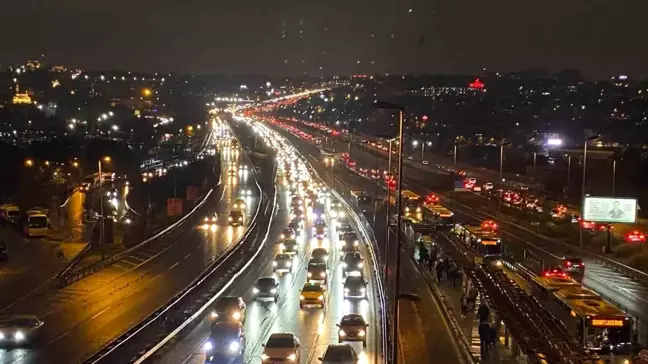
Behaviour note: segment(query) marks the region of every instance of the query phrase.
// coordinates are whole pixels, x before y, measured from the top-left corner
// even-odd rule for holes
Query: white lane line
[[[175,267],[179,265],[179,262],[176,262],[176,263],[172,265],[169,269],[170,270],[174,269]]]
[[[107,307],[90,318],[90,320],[92,320],[96,318],[110,309],[112,307],[108,306],[110,307]]]
[[[189,254],[185,255],[183,259],[187,259],[190,255],[191,256],[192,253],[187,253]]]

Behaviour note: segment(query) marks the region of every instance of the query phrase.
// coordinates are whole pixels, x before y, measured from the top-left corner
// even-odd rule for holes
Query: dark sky
[[[275,75],[308,73],[312,75],[376,72],[476,73],[483,68],[504,72],[536,67],[553,69],[578,68],[590,78],[601,78],[622,73],[643,77],[648,75],[648,0],[369,0],[289,1],[273,0],[0,0],[0,35],[0,64],[22,61],[44,53],[47,62],[94,69],[123,69],[149,71],[176,71],[222,73],[267,73]]]

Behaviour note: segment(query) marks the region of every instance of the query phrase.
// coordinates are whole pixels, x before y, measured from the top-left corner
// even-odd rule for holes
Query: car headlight
[[[232,216],[228,217],[228,221],[230,221],[230,222],[234,219],[231,217]]]
[[[205,223],[207,224],[203,224],[202,227],[204,229],[208,229],[209,228],[209,224]]]
[[[280,248],[281,250],[285,250],[285,244],[281,243],[280,246]]]
[[[359,268],[363,268],[363,263],[361,262],[359,263],[358,263],[357,267]]]
[[[214,319],[219,317],[218,313],[216,311],[212,311],[210,315],[212,319],[213,318]]]
[[[292,353],[294,354],[291,354],[286,358],[290,361],[295,361],[296,359],[296,354]]]
[[[276,288],[272,288],[270,291],[271,294],[275,294],[277,293],[277,289]]]
[[[203,351],[205,352],[209,352],[213,349],[213,345],[210,341],[206,341],[203,345]]]
[[[409,212],[409,207],[406,207],[405,210],[405,212]]]
[[[341,336],[346,336],[346,332],[344,330],[340,329],[338,333],[340,337]]]
[[[501,267],[503,264],[501,260],[497,260],[495,263],[495,264],[497,267]]]
[[[300,300],[304,300],[306,298],[302,295],[300,295],[299,298]]]
[[[359,245],[359,241],[357,240],[356,239],[353,243],[353,246],[356,247]]]
[[[240,343],[236,341],[230,343],[229,347],[229,351],[231,352],[235,352],[239,351],[240,347]]]
[[[259,293],[259,289],[255,287],[254,289],[253,287],[253,294],[258,294]]]
[[[206,216],[204,219],[205,222],[208,222],[209,220],[208,216],[207,218]]]
[[[285,239],[286,238],[284,234],[281,234],[280,237],[281,239]]]
[[[419,207],[417,207],[416,210],[416,212],[421,212],[421,208]]]
[[[267,354],[263,353],[261,356],[262,360],[264,360],[264,361],[269,359],[269,356]]]
[[[365,330],[361,330],[358,332],[358,336],[362,337],[366,335],[366,334]]]
[[[366,292],[366,288],[365,287],[361,287],[360,290],[361,293],[365,293]]]
[[[344,288],[344,293],[347,294],[350,292],[349,288]]]
[[[17,331],[14,335],[14,339],[17,341],[21,341],[25,339],[25,334],[21,331]]]
[[[326,272],[321,272],[320,275],[320,277],[325,278],[326,276]]]
[[[310,272],[307,273],[308,278],[311,278],[312,277],[312,273]]]
[[[4,333],[0,332],[0,340],[3,340],[4,338]]]
[[[343,262],[342,265],[343,268],[347,268],[347,263],[345,262]]]
[[[238,221],[242,221],[242,217],[240,217],[239,216]]]
[[[272,262],[273,267],[275,267],[279,264],[275,261]]]
[[[241,312],[237,311],[232,314],[232,318],[236,320],[240,320],[241,318]]]
[[[324,299],[324,297],[325,296],[322,295],[318,296],[318,300],[320,300],[320,301]]]

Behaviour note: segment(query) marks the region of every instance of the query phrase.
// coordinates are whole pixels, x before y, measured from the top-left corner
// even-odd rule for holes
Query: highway
[[[400,345],[400,356],[403,363],[424,363],[441,362],[450,364],[455,363],[461,363],[462,356],[451,332],[443,312],[436,298],[423,280],[414,263],[403,252],[401,266],[401,292],[412,293],[417,295],[421,298],[420,302],[401,301],[399,341]],[[279,128],[274,129],[278,130],[306,156],[322,177],[332,184],[332,174],[325,171],[321,158],[320,147],[310,144]],[[370,193],[376,189],[376,185],[339,165],[335,168],[336,180],[336,188],[342,193],[354,189],[364,190]],[[376,216],[376,235],[379,240],[379,245],[382,246],[386,232],[386,213],[385,209],[378,209]],[[374,215],[368,213],[367,220],[372,221]],[[390,257],[395,253],[393,243],[390,252]],[[390,276],[394,273],[390,270]]]
[[[361,357],[361,363],[378,363],[383,361],[377,354],[380,343],[379,330],[379,322],[375,314],[378,309],[376,299],[376,291],[371,272],[374,267],[364,241],[359,251],[365,259],[364,276],[370,283],[368,293],[369,300],[352,303],[343,299],[343,279],[337,250],[334,246],[337,242],[337,234],[333,225],[334,220],[328,218],[327,232],[331,266],[325,308],[311,308],[299,309],[299,291],[306,281],[306,264],[312,248],[312,234],[309,222],[299,238],[301,250],[295,259],[292,272],[288,274],[274,275],[272,271],[273,256],[279,252],[278,242],[266,246],[253,265],[255,267],[237,281],[227,295],[243,297],[248,306],[245,330],[247,341],[243,363],[258,363],[265,343],[272,332],[292,332],[301,340],[301,363],[314,363],[323,353],[329,344],[338,342],[338,329],[336,325],[344,314],[355,312],[361,313],[369,324],[367,348],[363,349],[361,344],[352,344]],[[210,330],[210,322],[206,319],[173,347],[164,358],[164,363],[204,363],[205,355],[200,349]],[[260,277],[275,275],[280,283],[280,297],[278,303],[255,301],[252,289],[254,282]],[[289,223],[287,195],[285,189],[280,189],[280,213],[275,217],[270,236],[274,242],[281,231]],[[249,141],[247,127],[237,123],[234,128],[240,130],[240,139]]]
[[[459,221],[467,223],[477,223],[485,219],[492,219],[498,221],[504,240],[505,248],[519,250],[541,248],[550,252],[555,256],[579,256],[577,250],[544,238],[515,223],[508,223],[509,217],[498,213],[486,206],[486,199],[476,198],[461,198],[461,202],[454,204],[447,199],[444,204],[455,213]],[[632,316],[648,323],[648,288],[640,282],[634,280],[591,259],[584,258],[586,268],[582,283],[587,286],[628,312]],[[433,192],[438,194],[448,189],[447,184],[452,182],[444,171],[433,169],[427,173],[419,168],[405,165],[404,170],[404,182],[406,187],[424,196]],[[388,162],[380,156],[368,152],[361,148],[352,148],[351,156],[357,163],[357,168],[374,168],[387,169]],[[328,146],[341,151],[347,151],[348,143],[335,143]],[[640,331],[640,341],[645,343],[648,339],[644,335],[648,334],[644,326]],[[559,263],[544,254],[540,254],[547,258],[547,265]],[[347,171],[346,167],[340,165],[336,170],[339,174],[341,170]],[[392,169],[397,163],[392,161]],[[452,197],[452,193],[446,195]]]
[[[76,363],[81,362],[124,331],[139,322],[166,302],[195,278],[215,259],[230,247],[244,231],[244,227],[232,228],[227,225],[227,214],[234,199],[238,198],[242,188],[248,188],[253,192],[247,201],[248,215],[254,210],[259,198],[253,179],[245,173],[228,178],[226,173],[230,161],[238,162],[240,155],[221,153],[221,167],[222,183],[217,186],[202,207],[182,224],[151,244],[149,249],[144,249],[95,274],[62,289],[55,289],[47,285],[35,289],[29,294],[2,310],[1,315],[18,314],[34,314],[45,322],[41,332],[41,338],[29,348],[0,348],[0,363]],[[215,231],[200,229],[204,215],[211,216],[214,212],[218,214],[218,225]]]

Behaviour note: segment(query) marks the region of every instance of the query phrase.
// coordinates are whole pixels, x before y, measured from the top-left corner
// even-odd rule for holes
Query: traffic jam
[[[259,278],[252,287],[253,301],[278,306],[282,304],[282,293],[292,294],[288,287],[282,287],[287,281],[281,279],[286,276],[301,277],[299,269],[306,269],[305,279],[294,283],[302,287],[298,291],[299,308],[309,315],[318,315],[336,300],[343,301],[335,304],[345,308],[344,313],[337,323],[337,336],[324,351],[320,359],[324,362],[366,362],[364,350],[369,338],[376,334],[369,329],[366,315],[370,274],[366,273],[365,259],[361,247],[365,242],[360,238],[343,206],[330,192],[327,186],[317,180],[304,161],[296,157],[298,153],[281,136],[258,122],[253,128],[275,152],[278,177],[285,195],[285,200],[281,202],[289,212],[289,223],[281,229],[275,244],[278,248],[272,262],[272,275]],[[244,360],[246,337],[244,323],[252,302],[245,302],[243,298],[227,296],[217,299],[207,318],[211,323],[211,332],[202,345],[206,363],[215,363],[227,359]],[[302,341],[308,339],[291,332],[272,332],[264,344],[259,358],[262,363],[305,363],[309,352],[302,352]],[[246,200],[236,199],[232,211],[244,211]],[[341,284],[341,296],[334,296],[332,284]],[[211,230],[212,216],[206,216],[203,229]],[[332,278],[342,276],[341,280]]]

